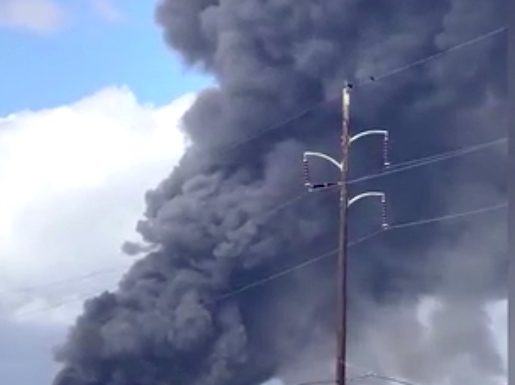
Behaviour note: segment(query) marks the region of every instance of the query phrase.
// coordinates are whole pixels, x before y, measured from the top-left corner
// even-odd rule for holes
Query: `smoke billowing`
[[[156,17],[169,46],[179,52],[187,63],[204,69],[216,76],[218,87],[203,92],[185,118],[185,129],[193,144],[177,169],[146,197],[147,211],[136,227],[152,249],[130,269],[116,291],[91,299],[57,356],[64,365],[55,385],[254,385],[278,376],[288,383],[331,378],[334,321],[335,259],[329,259],[268,284],[222,300],[220,296],[291,265],[334,248],[337,242],[336,201],[334,193],[312,195],[280,210],[273,209],[303,190],[300,163],[302,151],[309,149],[338,153],[339,101],[331,101],[345,80],[367,78],[503,25],[502,0],[448,0],[409,2],[336,0],[164,0],[157,6]],[[473,219],[388,233],[351,250],[350,359],[368,368],[430,384],[492,385],[504,370],[491,333],[484,306],[505,296],[506,230],[502,214],[493,213]],[[505,81],[504,36],[500,35],[429,64],[354,90],[353,130],[381,126],[391,130],[394,163],[505,135],[504,107]],[[456,160],[352,186],[352,190],[383,189],[388,193],[392,221],[403,222],[488,205],[505,199],[504,152],[500,147]],[[371,140],[352,149],[352,175],[376,172],[380,161],[379,143]],[[353,207],[351,236],[358,236],[377,229],[376,208],[372,203]],[[323,99],[329,101],[302,117],[259,137],[261,130]],[[330,170],[319,169],[320,178],[334,176]],[[129,253],[144,251],[135,245],[126,246]],[[257,136],[255,140],[234,147],[245,138]],[[424,305],[436,300],[431,312]]]

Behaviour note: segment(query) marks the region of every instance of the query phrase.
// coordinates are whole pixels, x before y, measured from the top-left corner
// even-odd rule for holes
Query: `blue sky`
[[[113,20],[104,16],[92,5],[96,0],[56,1],[66,12],[60,26],[50,33],[44,33],[22,28],[0,28],[0,48],[2,52],[0,79],[0,115],[26,109],[42,109],[71,102],[109,85],[127,85],[141,101],[163,104],[187,92],[198,90],[210,82],[209,77],[199,71],[189,69],[181,62],[180,58],[165,45],[158,27],[154,22],[155,1],[127,0],[111,1],[121,15],[121,20]]]

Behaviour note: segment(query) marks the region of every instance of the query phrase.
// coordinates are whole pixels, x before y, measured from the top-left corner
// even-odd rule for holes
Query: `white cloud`
[[[65,20],[65,12],[62,6],[55,1],[51,0],[0,0],[0,26],[19,29],[24,29],[40,33],[46,33],[53,32],[64,24]]]
[[[134,226],[144,210],[144,192],[153,187],[169,173],[184,151],[185,139],[178,128],[181,117],[194,100],[195,95],[188,95],[164,107],[141,105],[129,90],[124,88],[109,88],[71,105],[42,111],[17,113],[0,119],[0,251],[0,292],[4,293],[0,300],[0,307],[4,314],[23,322],[69,322],[78,309],[81,298],[99,290],[111,287],[131,261],[129,257],[119,252],[123,241],[135,238]],[[71,305],[38,315],[37,309],[49,307],[69,301]],[[93,276],[67,282],[72,277],[82,277],[93,272]],[[60,284],[46,284],[67,281]]]
[[[0,351],[0,377],[13,384],[30,385],[35,382],[50,383],[57,366],[52,361],[52,348],[63,341],[66,330],[80,311],[84,299],[114,286],[133,260],[120,252],[122,241],[136,238],[134,227],[144,209],[144,193],[169,174],[184,151],[187,142],[179,129],[181,117],[195,99],[195,95],[187,95],[165,106],[157,107],[139,103],[129,89],[123,88],[108,88],[73,104],[45,110],[19,112],[0,118],[0,328],[0,340],[4,342]]]

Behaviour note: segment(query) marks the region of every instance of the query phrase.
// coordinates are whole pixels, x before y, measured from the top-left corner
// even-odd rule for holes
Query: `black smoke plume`
[[[281,210],[274,209],[303,190],[300,161],[303,150],[320,150],[337,155],[340,117],[338,95],[346,79],[359,82],[501,26],[505,20],[502,0],[444,0],[422,1],[359,0],[163,0],[156,9],[157,20],[170,47],[180,53],[187,64],[213,74],[218,86],[202,92],[184,119],[186,133],[193,143],[176,170],[146,197],[147,211],[136,227],[153,250],[130,269],[115,292],[107,292],[89,301],[57,357],[64,366],[54,385],[253,385],[278,377],[289,383],[330,378],[334,327],[335,258],[331,258],[267,284],[220,300],[222,295],[306,259],[332,249],[337,245],[336,198],[334,192],[309,196]],[[386,233],[351,250],[350,357],[367,367],[429,383],[447,380],[453,385],[492,384],[503,372],[501,360],[494,346],[484,306],[505,296],[506,241],[502,216],[494,213],[474,219]],[[432,62],[353,90],[353,131],[380,126],[391,131],[394,163],[496,138],[505,135],[505,35],[498,35]],[[495,203],[505,197],[504,152],[495,148],[461,159],[351,186],[353,193],[371,188],[387,191],[392,221],[403,222]],[[381,144],[372,140],[353,149],[351,175],[378,172]],[[376,230],[376,207],[372,203],[353,208],[351,237]],[[440,304],[428,319],[431,337],[424,337],[424,326],[416,311],[426,298],[437,298]],[[327,101],[301,117],[260,135],[263,130],[322,100]],[[331,170],[319,169],[320,178],[336,177]],[[140,252],[136,245],[128,246],[130,253]]]

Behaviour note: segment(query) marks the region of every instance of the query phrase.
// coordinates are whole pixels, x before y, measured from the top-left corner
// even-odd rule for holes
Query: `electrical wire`
[[[495,146],[502,144],[506,144],[508,140],[507,138],[500,138],[500,139],[469,146],[450,151],[440,153],[429,156],[414,159],[402,162],[392,164],[386,171],[365,175],[348,181],[347,184],[349,185],[373,179],[398,173],[412,169],[471,154]],[[287,200],[275,207],[264,213],[263,217],[271,216],[308,196],[310,193],[304,192]],[[326,191],[333,191],[340,188],[337,184],[324,190]]]
[[[422,65],[439,58],[445,55],[480,42],[487,39],[500,34],[508,30],[508,27],[504,26],[488,32],[463,42],[439,51],[423,58],[395,68],[377,76],[371,76],[372,80],[361,81],[354,85],[360,87],[377,82]],[[222,154],[235,149],[262,136],[267,133],[283,127],[291,123],[304,116],[308,113],[318,108],[322,105],[338,99],[341,94],[336,94],[326,99],[321,100],[310,105],[302,109],[298,112],[285,119],[264,128],[260,130],[256,133],[247,137],[228,144],[207,151],[215,151]]]
[[[222,146],[216,150],[224,154],[227,151],[231,151],[247,143],[257,139],[267,133],[283,127],[301,118],[310,112],[329,102],[333,101],[335,97],[330,98],[321,100],[312,104],[287,118],[276,123],[266,127],[260,130],[256,133],[240,140],[235,141],[227,145]]]
[[[496,140],[455,150],[420,158],[394,164],[386,171],[380,173],[370,174],[347,181],[349,185],[393,174],[420,167],[469,154],[503,143],[507,143],[506,137]],[[123,267],[99,270],[85,275],[68,279],[35,286],[19,288],[7,291],[1,292],[0,295],[19,293],[24,293],[56,286],[60,286],[69,283],[84,281],[95,278],[101,275],[117,273],[128,266]],[[263,218],[271,216],[296,203],[309,195],[307,192],[303,192],[285,201],[262,214]],[[375,232],[364,237],[366,240],[377,235]],[[331,186],[327,191],[339,188],[339,186]],[[349,246],[353,245],[352,241]]]
[[[126,268],[131,266],[131,264],[128,264],[124,266],[117,266],[112,268],[106,269],[97,270],[84,275],[66,279],[64,280],[51,282],[39,285],[29,286],[16,288],[0,292],[0,296],[11,294],[21,294],[33,292],[37,290],[39,291],[45,289],[66,285],[70,283],[74,283],[86,281],[97,277],[102,276],[114,274],[122,272]]]
[[[84,301],[96,295],[100,292],[106,291],[106,289],[91,291],[84,293],[80,294],[77,296],[72,298],[68,298],[50,305],[43,307],[35,309],[24,311],[26,312],[15,313],[15,318],[24,318],[44,312],[57,309],[62,307],[68,305]]]
[[[507,143],[507,138],[501,138],[489,142],[485,142],[456,149],[445,152],[439,153],[432,155],[396,163],[389,167],[389,169],[393,169],[423,162],[436,160],[436,161],[449,159],[449,156],[453,158],[457,156],[461,156],[487,148],[493,146],[500,144]]]
[[[399,384],[404,385],[420,385],[413,382],[411,382],[393,377],[381,375],[375,373],[371,373],[366,376],[369,378],[373,378],[381,380]]]
[[[487,212],[496,211],[505,208],[509,205],[506,203],[491,206],[460,213],[451,214],[443,216],[432,218],[409,222],[396,224],[397,225],[390,226],[390,230],[396,230],[438,222],[453,220],[458,219],[465,217],[477,215],[482,214]]]
[[[71,283],[75,283],[87,281],[101,276],[119,273],[132,265],[132,260],[129,264],[122,266],[115,266],[111,268],[98,270],[79,276],[58,281],[50,282],[44,284],[15,288],[11,290],[7,290],[0,292],[0,296],[6,295],[30,293],[44,289],[65,285]],[[263,213],[261,217],[268,217],[273,215],[299,201],[307,196],[308,192],[303,192]]]
[[[366,371],[366,374],[348,377],[346,382],[350,383],[371,378],[373,378],[384,381],[387,381],[391,383],[395,383],[403,385],[422,385],[402,379],[390,376],[383,375],[370,371]],[[336,379],[331,380],[309,381],[296,384],[299,385],[315,385],[334,384],[338,384]]]
[[[227,293],[217,298],[216,302],[222,301],[226,299],[256,287],[261,286],[269,282],[277,280],[277,279],[290,274],[294,272],[305,268],[316,263],[325,259],[337,253],[338,249],[337,248],[332,250],[318,256],[286,269],[262,279],[243,286],[233,291]]]
[[[452,52],[480,42],[505,32],[508,31],[508,27],[504,26],[483,34],[471,39],[439,51],[433,54],[405,65],[398,67],[380,75],[375,77],[371,75],[371,78],[358,83],[357,86],[364,86],[390,77],[411,69],[415,67],[420,66],[432,61]]]
[[[416,221],[401,223],[389,226],[387,230],[379,230],[371,233],[354,241],[349,243],[348,246],[350,248],[375,237],[382,233],[401,229],[405,228],[418,226],[436,222],[452,220],[485,213],[508,207],[506,203],[504,203],[473,210],[425,219]],[[332,250],[284,270],[252,283],[241,287],[233,291],[227,293],[218,298],[217,301],[220,301],[265,284],[296,271],[300,270],[328,258],[338,252],[338,248]]]
[[[376,231],[349,243],[348,246],[349,248],[357,245],[375,237],[382,233],[412,227],[443,221],[453,220],[498,210],[508,206],[504,203],[458,213],[435,217],[416,221],[401,223],[389,226],[388,230],[382,230]],[[309,259],[291,267],[271,275],[262,279],[258,280],[222,295],[214,301],[217,302],[233,297],[238,294],[263,285],[276,280],[282,277],[305,268],[328,258],[339,252],[336,248],[313,258]],[[69,300],[30,312],[29,315],[50,310],[51,310],[85,298]]]
[[[0,296],[16,294],[24,294],[69,284],[87,281],[97,278],[97,277],[119,273],[128,267],[132,265],[132,260],[129,264],[122,266],[116,266],[112,268],[98,270],[79,276],[58,281],[50,282],[44,284],[15,288],[11,290],[7,290],[0,292]],[[267,211],[261,217],[269,217],[299,201],[308,195],[308,192],[303,192]]]
[[[480,151],[500,144],[507,143],[507,138],[500,139],[471,146],[451,151],[445,152],[427,157],[415,159],[395,164],[388,169],[379,173],[375,173],[352,179],[346,183],[350,185],[386,176],[395,174],[427,165],[436,163],[466,155]]]
[[[357,380],[371,378],[375,378],[380,380],[392,382],[403,385],[422,385],[416,383],[407,381],[403,379],[400,379],[395,377],[382,375],[368,369],[352,364],[348,362],[345,362],[345,366],[351,368],[364,372],[365,374],[349,378],[352,380]]]

